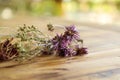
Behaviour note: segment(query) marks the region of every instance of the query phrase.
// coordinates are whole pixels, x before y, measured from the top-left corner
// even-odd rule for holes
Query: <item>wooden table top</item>
[[[76,28],[78,29],[82,39],[84,40],[86,48],[87,46],[88,48],[89,54],[85,56],[80,56],[67,58],[51,57],[39,57],[33,60],[23,64],[18,64],[17,62],[13,61],[4,62],[0,63],[0,80],[120,80],[120,32],[116,31],[109,30],[105,29],[94,28],[94,25],[93,27],[83,26],[78,23],[75,23],[78,27]],[[73,24],[72,22],[66,21],[65,22],[61,20],[57,19],[49,20],[51,19],[34,19],[34,20],[26,22],[28,24],[38,25],[40,30],[41,29],[45,27],[43,27],[44,24],[42,23],[45,23],[45,25],[50,21],[54,24],[68,25]],[[14,33],[14,32],[16,28],[10,28],[12,27],[7,28],[5,27],[0,29],[0,35],[5,35],[10,33]],[[5,24],[6,23],[10,22],[10,25],[15,26],[16,24],[20,24],[25,23],[25,20],[21,20],[16,23],[14,23],[14,19],[13,21],[2,21],[0,24],[0,25],[5,26],[10,26]],[[60,28],[58,28],[58,33],[60,30]]]

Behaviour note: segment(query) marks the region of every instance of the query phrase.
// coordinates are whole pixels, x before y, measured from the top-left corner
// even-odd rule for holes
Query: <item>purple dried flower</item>
[[[56,51],[60,46],[61,40],[62,39],[62,35],[58,35],[58,33],[52,40],[53,47]]]
[[[59,49],[57,53],[58,53],[58,56],[65,57],[69,56],[73,56],[74,52],[72,49],[68,48],[62,48],[60,49]]]
[[[62,34],[60,35],[57,34],[51,41],[53,46],[52,48],[53,52],[54,50],[58,56],[64,57],[69,56],[82,55],[87,54],[87,52],[86,48],[81,47],[83,48],[78,47],[80,46],[76,47],[71,47],[72,44],[73,46],[72,41],[74,41],[75,40],[81,42],[83,45],[83,41],[79,41],[81,40],[77,31],[75,27],[76,26],[70,26],[66,27],[66,30],[62,36]]]
[[[77,40],[81,38],[80,37],[79,34],[74,25],[66,27],[66,31],[64,32],[64,36],[65,36],[67,40],[72,41],[73,39]]]
[[[76,46],[76,55],[80,55],[81,56],[87,54],[88,54],[87,49],[88,48],[81,47],[81,48],[78,46]]]

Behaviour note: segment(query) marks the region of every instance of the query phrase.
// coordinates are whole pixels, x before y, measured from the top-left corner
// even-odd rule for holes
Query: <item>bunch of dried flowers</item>
[[[54,55],[52,54],[63,57],[71,56],[75,56],[79,55],[81,56],[87,54],[87,48],[83,47],[83,41],[80,37],[79,33],[74,25],[65,27],[65,32],[62,34],[58,34],[52,38],[46,37],[45,34],[44,34],[34,26],[28,26],[24,25],[23,27],[19,27],[18,32],[15,38],[20,38],[20,40],[17,44],[13,44],[11,43],[13,39],[14,38],[8,39],[5,41],[0,43],[0,61],[3,61],[12,59],[16,57],[17,60],[26,60],[31,59],[37,56],[46,55]],[[53,32],[55,26],[51,25],[53,24],[48,24],[47,26],[49,31]]]
[[[87,54],[87,48],[84,48],[83,45],[83,41],[84,40],[80,39],[80,36],[77,30],[76,31],[76,27],[74,25],[65,27],[66,28],[66,32],[65,30],[64,34],[59,34],[61,35],[58,34],[53,38],[49,41],[51,41],[51,50],[52,52],[51,53],[56,54],[58,56],[64,57],[68,56],[72,56],[81,55]],[[80,44],[78,45],[79,42],[81,42],[81,46]],[[46,51],[45,53],[47,53]],[[47,52],[49,53],[51,52]]]

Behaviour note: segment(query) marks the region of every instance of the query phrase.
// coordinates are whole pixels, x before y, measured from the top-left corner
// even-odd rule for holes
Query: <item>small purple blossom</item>
[[[63,45],[61,44],[63,44],[62,41],[63,43],[62,38],[63,37],[62,34],[60,35],[57,34],[52,40],[53,48],[56,50],[60,48],[61,46],[65,46]]]
[[[77,31],[75,26],[73,25],[71,26],[66,27],[66,31],[64,32],[64,36],[66,36],[66,39],[72,41],[73,39],[77,40],[81,39],[80,38],[78,31]]]

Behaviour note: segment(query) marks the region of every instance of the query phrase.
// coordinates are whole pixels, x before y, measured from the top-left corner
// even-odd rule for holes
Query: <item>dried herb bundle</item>
[[[28,26],[24,25],[23,27],[19,27],[18,32],[16,36],[16,37],[21,39],[21,40],[18,44],[18,45],[20,52],[19,56],[17,57],[20,59],[30,59],[41,54],[41,48],[42,50],[44,46],[42,45],[45,45],[48,39],[45,35],[34,26],[32,25],[33,26]]]
[[[18,56],[19,54],[18,49],[16,44],[12,44],[11,41],[12,43],[13,38],[9,39],[8,39],[5,41],[0,43],[0,61],[3,61],[12,59]]]
[[[5,41],[0,43],[0,61],[3,61],[12,59],[16,57],[17,60],[26,60],[31,59],[37,56],[44,55],[54,55],[52,54],[63,57],[71,56],[75,56],[80,55],[80,56],[84,55],[88,53],[86,48],[83,47],[83,41],[80,37],[79,33],[74,25],[65,27],[65,32],[62,34],[58,34],[52,38],[47,37],[40,31],[35,27],[33,26],[28,26],[24,25],[23,27],[19,27],[18,32],[16,36],[16,38],[20,38],[20,41],[16,44],[12,44],[12,42],[13,38],[9,39],[8,39]],[[48,25],[47,26],[49,31],[53,32],[54,30],[54,26],[50,24]]]

